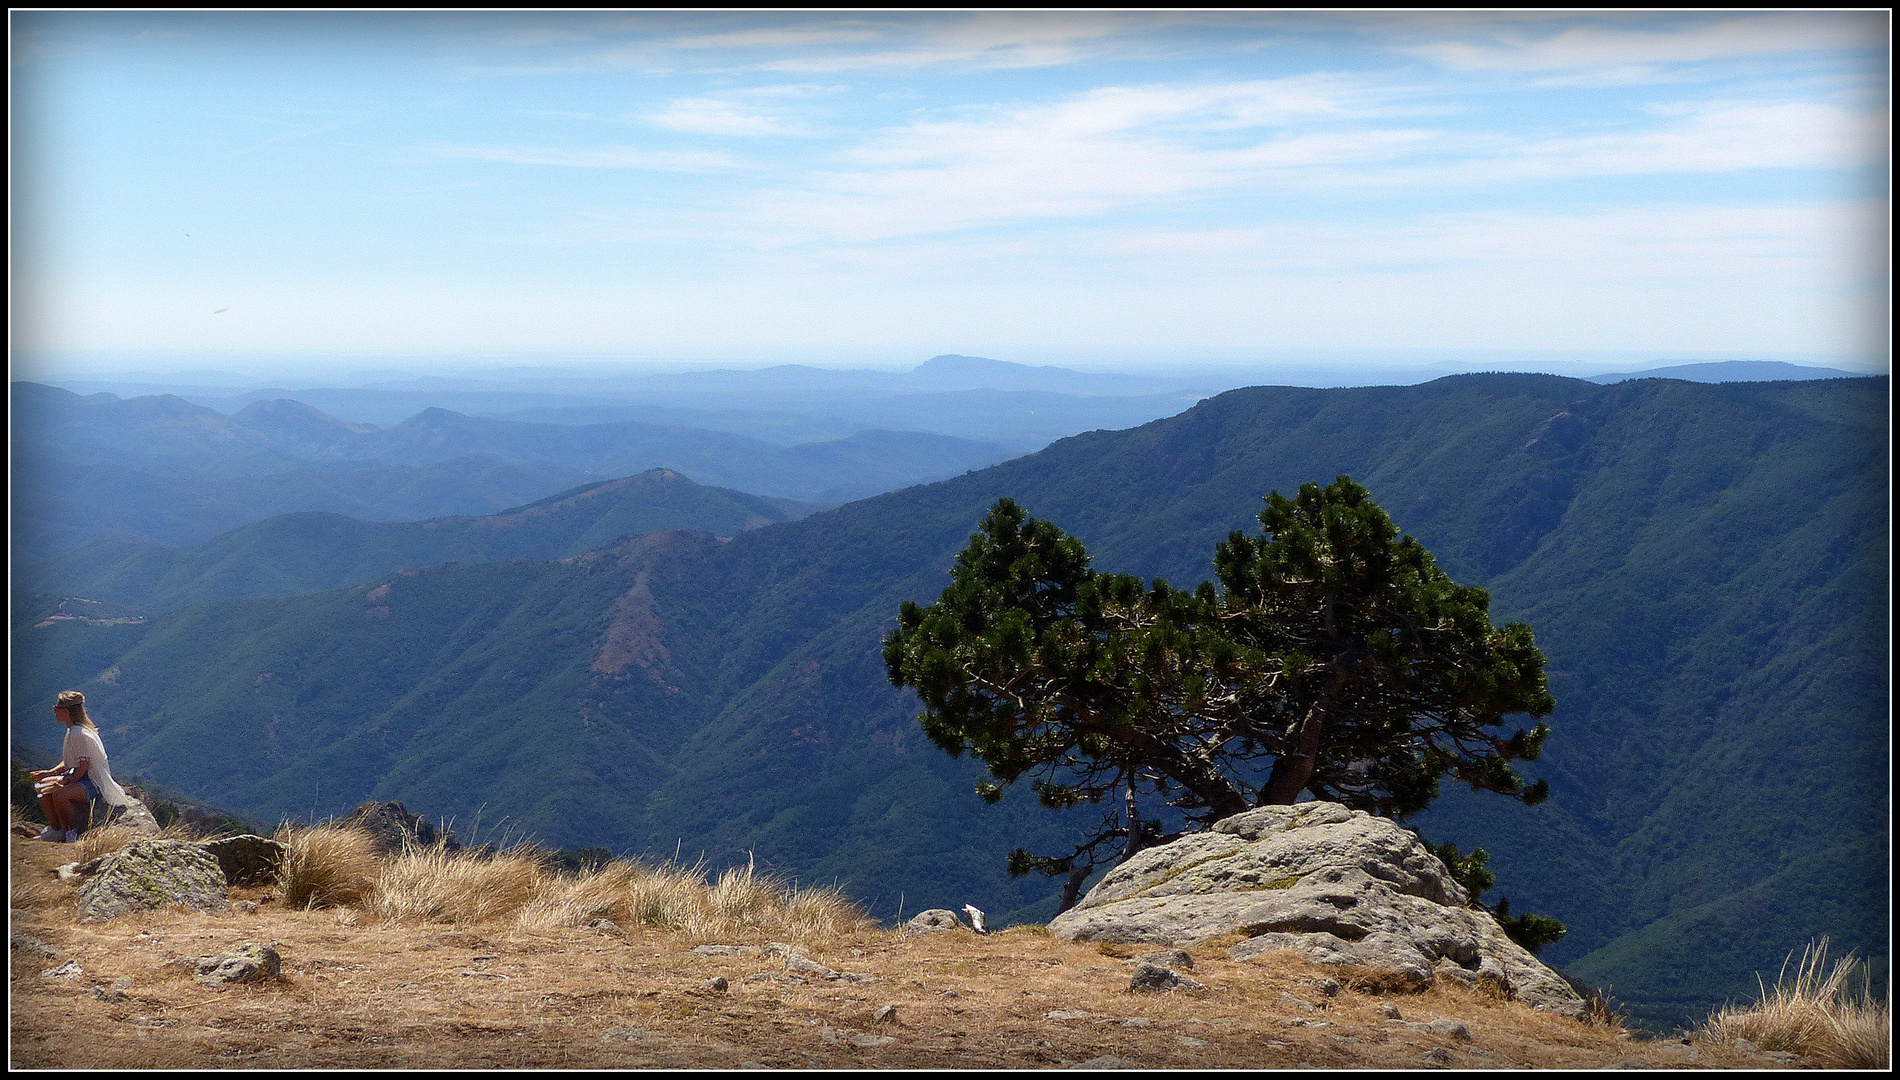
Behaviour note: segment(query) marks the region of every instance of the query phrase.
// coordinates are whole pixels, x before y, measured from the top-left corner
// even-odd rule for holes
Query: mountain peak
[[[991,374],[1005,372],[1053,371],[1065,369],[1046,367],[1037,367],[988,358],[955,354],[941,354],[918,365],[913,369],[912,374]]]

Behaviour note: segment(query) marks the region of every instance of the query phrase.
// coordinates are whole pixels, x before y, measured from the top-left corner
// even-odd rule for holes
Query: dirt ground
[[[909,935],[879,930],[836,940],[796,942],[812,961],[865,982],[787,972],[785,958],[769,953],[695,954],[703,944],[766,946],[765,940],[708,941],[656,930],[577,929],[526,933],[505,925],[373,924],[350,910],[285,910],[264,888],[233,890],[233,898],[261,902],[256,913],[155,912],[82,926],[76,916],[77,887],[54,874],[68,848],[11,838],[10,1031],[12,1068],[1062,1068],[1086,1065],[1177,1069],[1344,1068],[1755,1068],[1791,1066],[1709,1047],[1636,1041],[1614,1027],[1582,1025],[1454,986],[1406,996],[1344,986],[1328,996],[1324,980],[1351,973],[1315,968],[1286,952],[1234,963],[1220,941],[1189,950],[1200,989],[1130,992],[1131,958],[1157,948],[1068,943],[1028,927],[983,937],[964,931]],[[215,990],[197,982],[190,961],[250,941],[273,944],[283,959],[279,978]],[[1407,1026],[1442,1018],[1463,1023],[1470,1039]],[[71,962],[78,974],[47,974]]]

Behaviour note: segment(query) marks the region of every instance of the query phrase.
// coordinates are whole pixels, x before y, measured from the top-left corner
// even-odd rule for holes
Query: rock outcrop
[[[216,857],[229,885],[238,886],[265,884],[275,879],[282,865],[285,847],[281,842],[250,834],[243,834],[199,842],[199,846]]]
[[[421,817],[408,811],[401,802],[372,802],[361,804],[338,823],[362,829],[372,835],[379,855],[397,854],[409,846],[431,847],[439,842],[447,852],[459,851],[462,847],[452,830],[445,827],[440,830]]]
[[[1141,852],[1109,874],[1074,908],[1050,921],[1050,932],[1070,940],[1186,945],[1237,932],[1250,935],[1229,951],[1236,960],[1289,948],[1315,963],[1365,968],[1400,986],[1422,988],[1441,976],[1492,984],[1498,993],[1563,1016],[1582,1018],[1585,1004],[1563,978],[1508,938],[1492,915],[1469,905],[1469,898],[1442,863],[1413,834],[1392,822],[1327,801],[1256,809],[1218,822],[1212,830]]]
[[[100,861],[97,870],[80,888],[79,910],[82,922],[103,921],[134,911],[180,906],[193,910],[222,912],[230,910],[227,880],[216,856],[193,842],[167,839],[137,839]]]

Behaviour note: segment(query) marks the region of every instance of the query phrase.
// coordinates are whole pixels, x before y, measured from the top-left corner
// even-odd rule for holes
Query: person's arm
[[[76,782],[89,774],[90,757],[80,757],[75,764],[68,769],[67,782]]]

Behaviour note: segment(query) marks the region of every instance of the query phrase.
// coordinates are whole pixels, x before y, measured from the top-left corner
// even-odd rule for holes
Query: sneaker
[[[64,842],[65,834],[49,825],[44,827],[36,839],[44,841],[60,842]]]
[[[69,843],[75,843],[80,839],[80,834],[77,829],[67,831],[64,835],[64,842]]]

